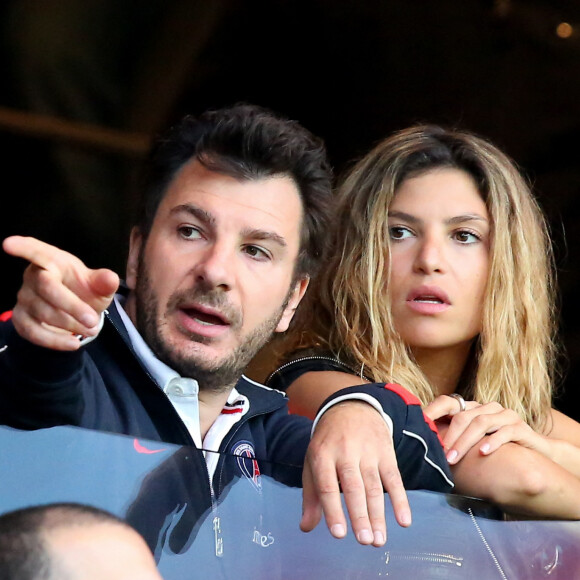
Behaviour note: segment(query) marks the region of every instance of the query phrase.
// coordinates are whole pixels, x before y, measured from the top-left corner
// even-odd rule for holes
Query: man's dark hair
[[[92,506],[74,503],[56,503],[23,508],[0,515],[0,580],[51,580],[55,577],[50,555],[44,535],[54,529],[63,527],[88,525],[98,523],[111,523],[130,527],[126,522],[110,513]]]
[[[182,167],[194,158],[210,170],[241,180],[257,180],[275,176],[287,176],[295,182],[300,193],[304,215],[302,224],[300,252],[295,272],[297,276],[314,274],[325,253],[331,218],[332,174],[323,142],[296,122],[281,117],[262,107],[243,104],[221,109],[208,111],[197,118],[188,115],[158,140],[153,149],[147,166],[146,181],[143,189],[137,225],[144,238],[148,236],[159,205],[170,183]]]

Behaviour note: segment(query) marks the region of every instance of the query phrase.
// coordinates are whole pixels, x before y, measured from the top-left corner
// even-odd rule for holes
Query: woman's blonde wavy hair
[[[389,241],[388,210],[398,188],[405,179],[439,168],[455,168],[466,172],[474,179],[491,217],[490,267],[483,312],[482,330],[475,342],[458,390],[464,397],[484,403],[494,401],[514,410],[536,430],[547,430],[549,423],[555,368],[555,304],[552,250],[545,219],[528,186],[510,159],[493,145],[470,133],[426,125],[400,131],[380,143],[353,167],[338,189],[338,222],[331,257],[301,313],[309,322],[299,321],[289,343],[293,349],[314,347],[329,350],[358,369],[373,381],[399,383],[415,394],[425,404],[437,395],[396,331],[390,311],[389,280]]]

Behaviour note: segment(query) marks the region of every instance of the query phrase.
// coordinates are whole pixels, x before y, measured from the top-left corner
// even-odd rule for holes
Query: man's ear
[[[288,328],[297,308],[305,293],[310,281],[310,277],[306,276],[297,281],[294,288],[291,293],[287,304],[284,310],[281,318],[274,332],[285,332]]]
[[[129,251],[126,270],[126,283],[129,289],[134,290],[136,286],[137,280],[139,262],[143,240],[143,236],[138,228],[135,227],[131,230]]]

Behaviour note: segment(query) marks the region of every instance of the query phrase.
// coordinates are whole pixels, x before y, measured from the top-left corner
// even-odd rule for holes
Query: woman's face
[[[483,305],[489,267],[490,219],[486,206],[471,177],[461,170],[442,168],[407,179],[400,186],[389,209],[389,226],[391,250],[391,270],[389,286],[395,328],[412,350],[425,349],[447,349],[468,346],[481,330]]]

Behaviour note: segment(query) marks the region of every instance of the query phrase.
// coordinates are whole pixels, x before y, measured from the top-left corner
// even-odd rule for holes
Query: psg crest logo
[[[238,466],[241,472],[254,486],[257,490],[261,492],[262,488],[259,465],[255,457],[255,453],[253,445],[247,441],[240,441],[233,446],[232,453],[237,459]]]

